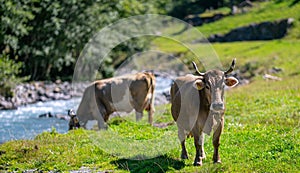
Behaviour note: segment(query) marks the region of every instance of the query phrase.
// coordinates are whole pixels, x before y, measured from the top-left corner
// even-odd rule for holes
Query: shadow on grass
[[[289,6],[291,7],[295,5],[300,2],[300,0],[294,0]]]
[[[144,160],[119,159],[110,163],[114,164],[120,169],[129,171],[133,173],[144,173],[149,172],[154,173],[165,172],[169,170],[179,170],[183,168],[185,166],[184,161],[174,159],[164,155],[165,156],[161,156],[150,159]]]

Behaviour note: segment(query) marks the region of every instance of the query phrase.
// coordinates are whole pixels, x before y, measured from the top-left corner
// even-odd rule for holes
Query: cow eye
[[[210,89],[209,85],[206,85],[206,89]]]

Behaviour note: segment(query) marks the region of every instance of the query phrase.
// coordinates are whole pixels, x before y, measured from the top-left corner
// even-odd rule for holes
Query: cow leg
[[[92,112],[93,117],[97,120],[97,122],[99,130],[103,129],[107,129],[107,126],[106,128],[105,122],[103,116],[100,112],[100,111],[97,110],[99,109],[93,109]]]
[[[152,105],[148,106],[150,107],[148,111],[148,122],[151,126],[153,122],[153,116],[154,110]]]
[[[151,109],[148,113],[148,122],[151,126],[153,123],[153,112]]]
[[[200,156],[203,160],[204,158],[205,160],[206,156],[204,149],[204,144],[205,136],[203,132],[201,132],[200,135],[199,143],[201,147]]]
[[[96,103],[95,107],[98,107],[92,110],[93,114],[93,115],[97,121],[99,130],[103,129],[107,129],[107,126],[105,122],[107,122],[109,118],[109,112],[107,112],[107,110],[104,104],[98,99],[96,99]]]
[[[136,121],[140,121],[142,119],[143,115],[143,111],[140,112],[136,111]]]
[[[150,101],[149,106],[148,104],[148,108],[145,109],[148,111],[148,122],[151,126],[153,123],[153,115],[155,111],[154,104],[154,98],[155,100],[154,95],[154,91],[151,92],[153,93],[149,95],[149,93],[147,96]]]
[[[204,136],[202,132],[200,134],[199,132],[199,128],[194,128],[192,132],[194,137],[194,143],[196,150],[196,154],[194,162],[194,166],[200,166],[202,165],[202,161],[204,154],[205,156],[204,151],[204,146],[203,148],[204,140]]]
[[[178,137],[181,143],[181,149],[182,147],[181,155],[181,159],[188,159],[188,156],[185,144],[185,140],[186,136],[183,129],[180,129],[178,126]]]
[[[221,161],[219,153],[220,137],[221,134],[223,129],[224,123],[224,119],[222,118],[221,122],[217,128],[213,135],[213,140],[214,152],[213,159],[214,163],[221,163]]]
[[[97,120],[98,122],[98,126],[99,130],[103,129],[107,129],[107,127],[105,123],[104,122],[103,118],[102,117]]]
[[[73,129],[74,127],[74,122],[73,118],[71,118],[69,124],[69,130],[68,128],[69,131]]]
[[[185,140],[184,139],[181,143],[182,150],[181,153],[181,159],[188,159],[188,156],[185,144]]]

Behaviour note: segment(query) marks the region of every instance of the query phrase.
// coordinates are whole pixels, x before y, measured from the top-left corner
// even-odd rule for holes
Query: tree
[[[26,77],[18,77],[19,74],[22,66],[22,63],[16,63],[12,60],[11,60],[4,54],[3,53],[0,57],[0,80],[1,78],[0,85],[0,95],[1,95],[5,97],[12,97],[13,93],[12,93],[11,89],[15,87],[15,85],[27,79]]]
[[[155,0],[150,3],[145,0],[134,1],[130,0],[71,0],[64,1],[58,0],[0,0],[0,13],[1,17],[0,26],[0,50],[3,51],[8,48],[5,54],[12,60],[23,63],[22,75],[30,75],[30,80],[40,80],[62,78],[70,78],[73,72],[73,67],[80,52],[91,36],[104,27],[119,19],[134,15],[159,12],[165,13],[168,0],[162,1]],[[125,45],[112,54],[111,58],[117,58],[118,51],[125,52],[136,49],[141,49],[145,45],[137,45],[134,43]],[[113,63],[107,62],[108,66]]]

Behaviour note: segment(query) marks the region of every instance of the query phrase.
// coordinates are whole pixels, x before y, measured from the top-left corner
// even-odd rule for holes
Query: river
[[[68,100],[61,100],[45,102],[40,102],[33,104],[18,107],[18,109],[14,110],[10,110],[0,111],[0,143],[11,140],[22,139],[32,139],[37,135],[45,131],[51,131],[52,128],[55,128],[57,132],[62,133],[66,133],[68,129],[68,121],[56,118],[39,118],[38,116],[45,113],[50,112],[53,114],[67,114],[67,109],[72,109],[76,110],[81,98],[75,98]]]
[[[68,130],[68,121],[56,118],[39,118],[39,115],[50,112],[53,114],[67,114],[67,109],[72,109],[76,110],[80,102],[81,98],[75,98],[68,100],[60,100],[45,102],[40,102],[19,107],[15,110],[0,110],[0,144],[10,140],[27,139],[33,139],[37,135],[45,131],[51,131],[54,127],[58,133],[66,133]],[[157,77],[156,80],[155,100],[156,104],[162,104],[166,101],[162,93],[164,92],[168,92],[171,84],[172,80],[166,77]]]

